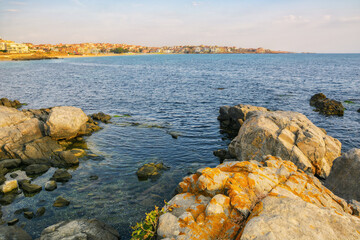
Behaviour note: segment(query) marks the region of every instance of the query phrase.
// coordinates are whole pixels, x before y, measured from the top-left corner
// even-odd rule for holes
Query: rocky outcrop
[[[242,161],[250,160],[252,159],[261,161],[263,155],[272,155],[287,159],[293,162],[301,169],[309,173],[325,178],[329,175],[333,160],[339,156],[341,151],[341,144],[337,139],[333,138],[317,127],[307,118],[302,114],[294,112],[278,111],[269,112],[261,111],[256,111],[247,115],[247,119],[239,131],[238,135],[231,143],[228,148],[231,155]]]
[[[342,116],[344,115],[344,111],[345,109],[341,102],[331,99],[327,98],[323,93],[320,93],[313,95],[310,100],[310,105],[315,107],[315,111],[319,111],[321,113],[325,115],[333,115]]]
[[[81,129],[85,129],[86,123],[88,119],[87,115],[79,108],[67,106],[57,107],[52,108],[47,121],[46,120],[46,125],[48,128],[48,135],[54,139],[58,140],[59,139],[69,139],[73,138],[77,136]]]
[[[12,101],[6,98],[1,98],[0,101],[0,105],[3,106],[7,107],[16,108],[16,109],[20,108],[23,104],[22,104],[17,100]]]
[[[360,149],[355,148],[350,150],[341,156],[334,160],[332,169],[330,174],[328,178],[326,179],[325,184],[329,189],[339,196],[348,200],[354,199],[360,202],[360,189],[359,185],[360,181]]]
[[[252,161],[237,162],[237,161],[223,163],[215,168],[208,168],[200,169],[196,173],[184,178],[179,185],[181,193],[175,196],[168,204],[174,208],[173,212],[168,212],[160,217],[157,232],[159,239],[175,239],[179,240],[188,239],[288,239],[290,235],[292,239],[360,239],[360,219],[352,215],[353,211],[346,201],[338,197],[323,186],[318,179],[299,170],[294,163],[271,156],[267,156],[262,162]]]
[[[4,225],[0,226],[0,239],[3,240],[32,240],[32,237],[26,232],[21,228],[17,226],[7,226]]]
[[[40,240],[50,240],[73,239],[93,239],[112,240],[116,240],[120,239],[119,233],[113,228],[95,219],[88,220],[82,219],[77,219],[79,220],[64,221],[48,227],[43,230],[41,234]]]
[[[95,120],[100,121],[104,123],[110,123],[111,116],[103,113],[104,112],[100,112],[98,113],[92,114],[91,117],[94,121]]]
[[[220,127],[229,131],[236,134],[239,130],[244,121],[247,119],[247,114],[252,111],[269,111],[267,108],[254,106],[250,105],[239,104],[232,107],[228,106],[224,106],[220,107],[218,119],[220,122]]]

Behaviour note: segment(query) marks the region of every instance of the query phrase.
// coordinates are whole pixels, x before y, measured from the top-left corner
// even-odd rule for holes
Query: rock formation
[[[343,116],[345,108],[343,106],[341,102],[332,99],[328,99],[323,93],[319,93],[314,95],[313,95],[310,100],[310,105],[315,107],[315,110],[325,115],[334,115]]]
[[[354,199],[360,201],[360,149],[355,148],[350,150],[341,156],[334,160],[332,169],[330,174],[328,178],[326,179],[325,184],[330,190],[339,196],[348,200]]]
[[[232,162],[226,162],[214,168],[206,168],[198,170],[195,174],[185,177],[179,185],[181,192],[168,203],[176,208],[172,212],[168,212],[160,217],[157,231],[159,239],[174,239],[178,240],[189,239],[286,239],[310,239],[343,239],[354,240],[360,238],[360,219],[352,215],[353,211],[346,201],[338,197],[324,187],[316,177],[306,174],[290,161],[284,161],[276,157],[268,156],[261,162],[254,161]]]
[[[317,127],[307,118],[302,114],[294,112],[278,111],[269,112],[267,111],[256,111],[248,114],[247,119],[243,124],[239,131],[238,135],[231,143],[228,148],[231,155],[242,161],[251,160],[261,160],[263,155],[274,155],[294,162],[300,169],[324,178],[328,176],[330,172],[333,160],[339,156],[341,151],[341,143],[336,139],[329,136],[321,129]]]

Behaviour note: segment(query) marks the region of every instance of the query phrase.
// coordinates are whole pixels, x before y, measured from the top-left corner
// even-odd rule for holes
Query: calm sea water
[[[155,55],[65,59],[22,62],[0,62],[0,96],[28,103],[28,108],[43,108],[62,105],[70,105],[80,107],[88,114],[101,111],[113,115],[130,114],[130,118],[113,118],[113,124],[103,125],[104,129],[88,138],[88,149],[100,157],[84,157],[79,167],[70,171],[74,177],[67,183],[60,184],[57,190],[50,192],[43,191],[33,197],[19,196],[12,205],[2,207],[5,220],[20,218],[20,225],[34,237],[38,237],[44,228],[59,221],[84,217],[99,219],[115,227],[125,239],[129,239],[132,225],[143,217],[145,212],[171,198],[178,183],[183,177],[199,168],[207,166],[213,167],[219,164],[219,160],[211,154],[213,150],[227,147],[229,140],[222,140],[217,117],[219,107],[223,105],[248,104],[266,107],[273,110],[289,110],[303,113],[318,126],[326,129],[328,134],[342,141],[344,152],[354,147],[360,147],[360,113],[355,111],[360,108],[360,54],[294,54],[290,55]],[[309,104],[310,96],[321,91],[330,98],[341,101],[350,100],[352,104],[344,103],[346,110],[344,117],[325,117],[313,111]],[[135,174],[137,168],[147,162],[162,162],[171,168],[155,180],[139,181]],[[47,210],[44,216],[28,220],[21,215],[14,215],[14,211],[23,207],[27,207],[34,211],[41,206],[45,206]],[[70,206],[59,209],[52,208],[52,204],[56,197],[61,195],[71,201]],[[48,172],[32,182],[43,184],[52,176],[53,168]],[[179,139],[174,139],[167,133],[172,131],[180,134]],[[100,178],[95,181],[88,180],[90,175],[96,175]]]

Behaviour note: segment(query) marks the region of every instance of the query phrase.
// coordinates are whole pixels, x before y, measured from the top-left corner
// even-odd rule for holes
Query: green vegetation
[[[156,239],[156,233],[158,222],[159,217],[163,214],[166,213],[165,207],[160,210],[156,205],[154,210],[148,213],[146,213],[146,217],[143,221],[136,223],[137,224],[131,228],[135,231],[133,231],[131,240],[151,240]],[[172,211],[174,207],[179,207],[175,205],[176,206],[171,206],[166,210],[168,211]],[[168,204],[166,201],[165,203],[166,207]]]
[[[110,52],[117,53],[118,54],[123,53],[127,53],[130,51],[127,49],[125,49],[121,47],[119,47],[117,48],[111,49]]]
[[[349,100],[345,100],[344,102],[348,104],[354,104],[354,102]]]
[[[126,117],[130,117],[132,116],[128,114],[124,114],[122,115],[115,115],[112,117],[119,117],[117,118]]]

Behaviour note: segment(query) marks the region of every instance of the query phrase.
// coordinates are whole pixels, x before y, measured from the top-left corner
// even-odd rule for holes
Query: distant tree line
[[[130,50],[120,47],[112,49],[111,48],[110,52],[118,54],[123,53],[128,53],[129,51]]]

